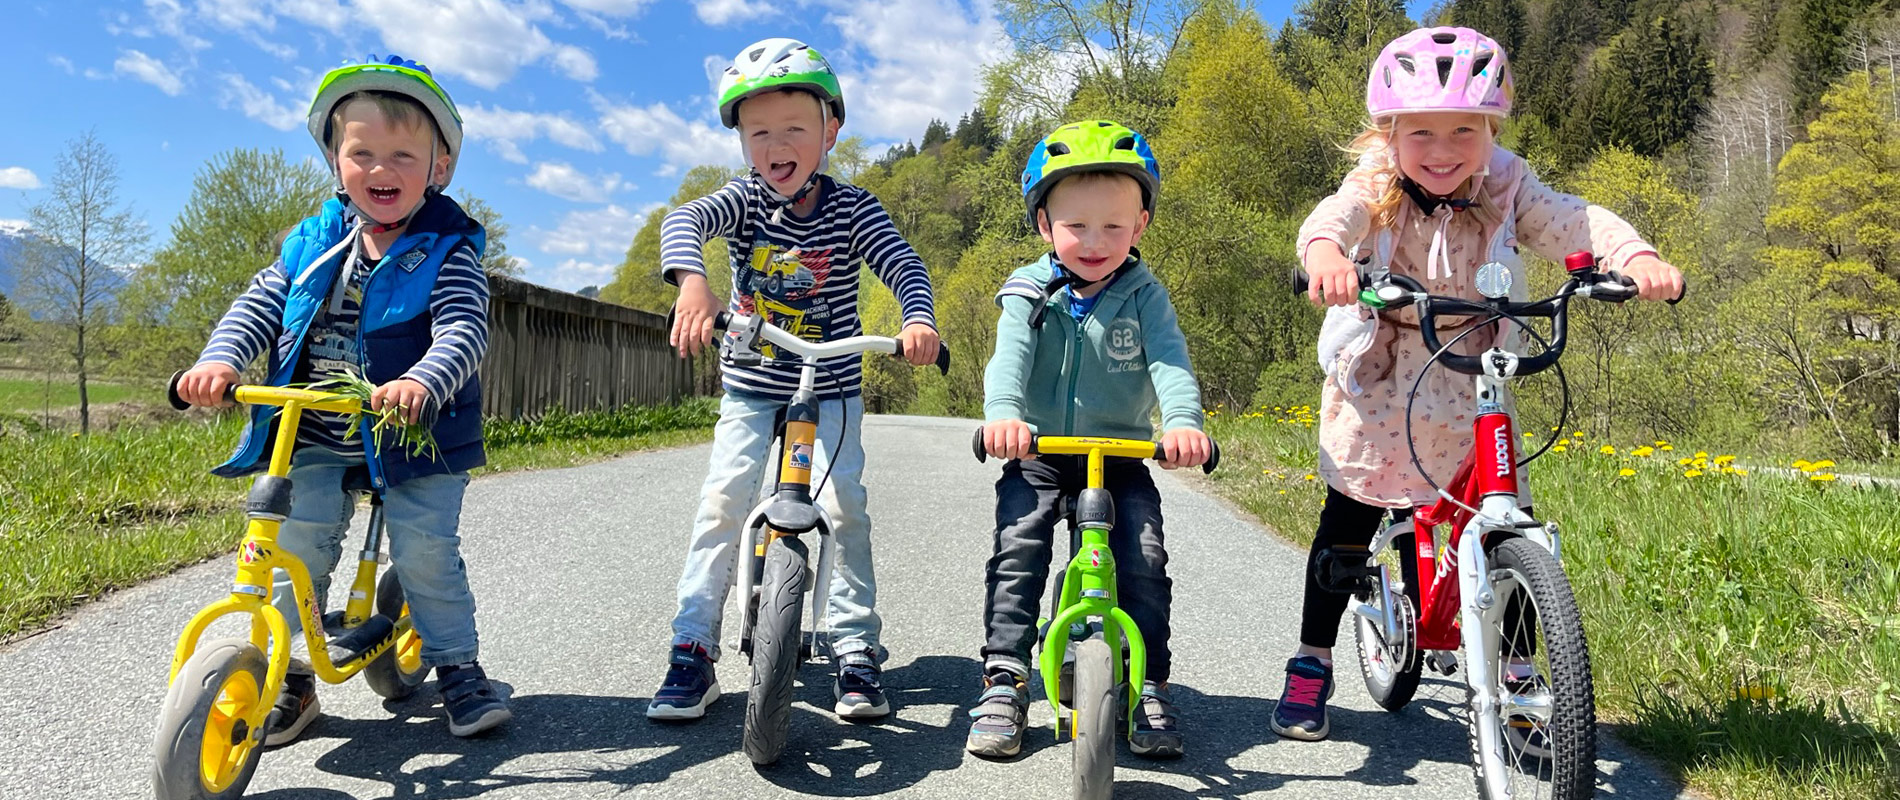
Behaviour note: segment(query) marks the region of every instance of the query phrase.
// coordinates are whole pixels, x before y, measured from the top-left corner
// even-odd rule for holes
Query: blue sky
[[[496,207],[510,226],[509,252],[527,260],[529,279],[570,290],[607,281],[645,214],[672,195],[682,170],[698,163],[738,162],[737,138],[719,126],[710,99],[714,74],[745,44],[774,35],[812,42],[841,70],[849,111],[845,134],[863,136],[877,147],[918,136],[933,116],[953,121],[973,103],[978,70],[1005,53],[1004,31],[993,6],[983,0],[196,0],[109,0],[102,2],[8,2],[0,43],[12,66],[0,93],[10,123],[0,127],[0,225],[25,218],[28,207],[42,199],[64,143],[90,129],[119,158],[123,198],[148,219],[154,249],[169,240],[171,222],[190,196],[192,176],[213,154],[236,147],[279,148],[294,157],[317,157],[302,120],[317,78],[330,67],[374,53],[397,53],[429,65],[465,114],[467,142],[452,189],[472,192]],[[1276,23],[1288,14],[1293,0],[1266,0],[1259,12]]]

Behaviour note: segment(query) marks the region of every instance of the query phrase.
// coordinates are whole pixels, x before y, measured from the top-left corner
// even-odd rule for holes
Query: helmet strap
[[[742,135],[742,155],[746,160],[751,174],[757,177],[759,185],[774,204],[770,220],[775,225],[782,224],[784,210],[802,202],[818,185],[822,175],[829,166],[829,151],[822,152],[820,163],[799,189],[789,196],[779,194],[752,163],[749,144]],[[821,133],[827,128],[830,120],[829,112],[830,108],[829,103],[821,99]]]
[[[1056,275],[1042,287],[1042,302],[1038,303],[1032,312],[1029,321],[1032,329],[1037,330],[1041,328],[1048,305],[1057,292],[1067,287],[1072,293],[1079,289],[1085,290],[1092,286],[1109,283],[1140,261],[1139,251],[1131,248],[1131,252],[1124,262],[1102,278],[1094,280],[1085,280],[1071,270],[1063,267],[1054,253],[1049,254],[1051,263],[1056,269]]]

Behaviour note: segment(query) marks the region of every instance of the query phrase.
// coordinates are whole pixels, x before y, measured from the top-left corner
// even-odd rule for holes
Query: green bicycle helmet
[[[323,153],[333,175],[337,173],[337,165],[329,146],[331,117],[337,103],[352,93],[363,91],[382,91],[401,95],[416,101],[428,111],[447,146],[450,161],[442,184],[437,189],[445,188],[452,179],[463,141],[462,119],[448,94],[437,84],[428,68],[421,64],[392,54],[383,60],[372,54],[365,63],[349,64],[333,69],[324,75],[308,112],[308,129]]]
[[[1118,172],[1132,177],[1141,185],[1145,210],[1153,217],[1160,185],[1158,164],[1145,138],[1140,133],[1111,120],[1092,120],[1061,126],[1036,144],[1021,175],[1021,181],[1030,227],[1037,227],[1036,213],[1044,202],[1050,189],[1064,177],[1083,172]]]
[[[825,59],[804,43],[790,38],[771,38],[753,44],[741,51],[721,77],[718,93],[718,108],[720,119],[727,128],[738,128],[737,109],[740,101],[759,93],[789,89],[808,91],[818,97],[832,116],[842,122],[845,117],[843,94],[835,74]]]

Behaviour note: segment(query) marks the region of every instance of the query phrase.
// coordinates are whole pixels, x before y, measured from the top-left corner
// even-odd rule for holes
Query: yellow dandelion
[[[1824,458],[1822,461],[1816,462],[1811,465],[1815,470],[1829,469],[1835,467],[1835,462]]]
[[[1654,446],[1659,448],[1664,446],[1668,444],[1668,442],[1663,440],[1654,440]]]
[[[1636,474],[1635,470],[1628,468],[1623,468],[1618,472],[1619,477],[1628,477]]]
[[[1567,447],[1561,444],[1551,447],[1552,452],[1561,453],[1567,451]]]
[[[1639,457],[1647,458],[1654,454],[1654,448],[1647,446],[1632,449],[1629,454]]]
[[[1304,480],[1309,481],[1314,481],[1316,478],[1316,474],[1309,473],[1304,476]]]
[[[1286,495],[1286,490],[1278,490],[1278,494],[1282,495]]]
[[[1700,459],[1704,459],[1708,458],[1708,453],[1705,451],[1698,451],[1694,457]]]
[[[1616,453],[1616,449],[1612,446],[1607,444],[1600,447],[1598,453],[1605,455],[1613,455]]]
[[[1673,446],[1665,444],[1660,446],[1659,448],[1661,451],[1668,452],[1673,451]]]
[[[1809,475],[1809,480],[1816,482],[1832,482],[1837,480],[1837,476],[1831,473],[1818,473]]]
[[[1749,472],[1743,468],[1731,468],[1731,474],[1738,476],[1746,476]]]
[[[1811,471],[1812,463],[1804,459],[1803,459],[1793,462],[1791,466],[1796,469],[1806,472]]]
[[[1688,466],[1693,463],[1693,459],[1685,457],[1683,458],[1679,458],[1676,463],[1680,466]]]
[[[1719,455],[1714,459],[1714,463],[1720,466],[1725,466],[1732,463],[1735,459],[1735,455]]]
[[[1695,469],[1691,469],[1683,473],[1684,478],[1693,478],[1701,476],[1704,474],[1701,470]]]
[[[1572,434],[1573,438],[1581,439],[1585,437],[1585,433],[1581,431],[1577,431]]]
[[[1567,438],[1559,440],[1558,445],[1561,446],[1566,446],[1571,444],[1571,439]]]

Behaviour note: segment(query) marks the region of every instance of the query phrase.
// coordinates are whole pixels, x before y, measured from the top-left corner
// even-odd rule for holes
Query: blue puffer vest
[[[433,342],[429,301],[443,262],[465,240],[482,253],[486,232],[450,198],[436,194],[429,198],[366,278],[357,341],[367,379],[378,385],[397,379],[421,360]],[[268,361],[268,384],[286,386],[298,370],[310,325],[324,306],[348,250],[321,263],[312,263],[349,233],[355,218],[334,198],[289,234],[279,254],[290,280],[279,336]],[[410,457],[388,434],[381,449],[374,448],[366,423],[360,431],[372,485],[380,489],[417,476],[467,471],[485,464],[479,379],[473,375],[440,410],[432,431],[439,449],[437,456]],[[212,471],[223,477],[237,477],[264,469],[279,410],[272,406],[257,406],[232,458]]]

